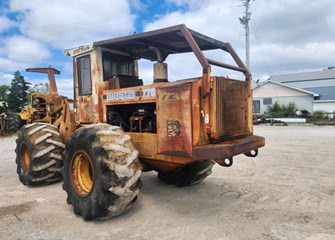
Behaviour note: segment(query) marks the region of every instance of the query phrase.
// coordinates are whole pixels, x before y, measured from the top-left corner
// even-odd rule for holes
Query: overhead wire
[[[266,54],[263,45],[258,29],[256,22],[254,17],[252,17],[252,25],[254,29],[253,33],[254,33],[255,38],[259,46],[259,50],[260,52],[262,57],[265,64],[268,75],[271,75],[271,71]]]
[[[264,64],[265,64],[268,75],[271,75],[271,70],[270,65],[269,65],[267,56],[265,52],[265,50],[263,46],[263,43],[260,36],[256,22],[255,18],[252,14],[251,18],[252,26],[254,31],[252,31],[257,42],[259,47],[259,51],[262,57]],[[250,12],[255,3],[255,0],[253,1],[251,1],[250,6]]]

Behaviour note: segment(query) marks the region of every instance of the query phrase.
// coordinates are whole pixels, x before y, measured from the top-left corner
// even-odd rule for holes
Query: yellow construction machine
[[[50,84],[52,102],[40,97],[39,105],[43,110],[36,110],[34,123],[22,127],[17,141],[16,154],[17,170],[20,180],[27,185],[44,185],[64,178],[63,187],[67,194],[67,203],[72,205],[75,213],[86,219],[106,218],[121,214],[130,208],[137,198],[141,185],[140,178],[142,171],[156,171],[161,181],[181,187],[197,184],[209,176],[215,163],[225,167],[232,166],[234,156],[241,154],[254,158],[265,143],[264,137],[253,136],[251,74],[229,43],[223,42],[194,31],[182,24],[162,29],[128,36],[105,40],[67,50],[64,52],[73,58],[74,74],[74,110],[70,109],[68,100],[58,96],[54,86]],[[169,82],[166,59],[171,55],[192,53],[181,65],[187,71],[190,58],[197,60],[199,68],[195,77]],[[139,75],[140,71],[138,62],[143,59],[153,62],[153,82],[145,86]],[[212,65],[241,75],[241,80],[225,76],[213,76],[211,72]],[[234,65],[207,58],[203,52],[217,50],[221,60],[231,57]],[[41,72],[55,72],[55,70],[35,70]]]

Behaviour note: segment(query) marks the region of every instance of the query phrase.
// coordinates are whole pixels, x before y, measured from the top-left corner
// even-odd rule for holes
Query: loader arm
[[[56,83],[55,79],[54,74],[58,74],[58,76],[61,72],[60,71],[50,67],[50,66],[47,68],[29,68],[25,70],[28,72],[46,73],[48,74],[49,85],[50,87],[49,93],[52,95],[58,95],[58,92]]]

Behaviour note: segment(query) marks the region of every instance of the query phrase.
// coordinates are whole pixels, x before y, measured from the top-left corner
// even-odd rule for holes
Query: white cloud
[[[46,46],[37,41],[21,36],[15,36],[6,40],[5,43],[7,49],[7,53],[8,59],[21,62],[37,62],[37,63],[49,58],[51,55],[50,51],[46,48]]]
[[[4,57],[0,57],[0,71],[7,72],[12,72],[17,70],[17,69],[21,69],[21,67],[19,68],[20,64],[19,63],[8,59],[9,58]]]
[[[321,70],[326,67],[331,65],[335,55],[335,42],[324,42],[322,43],[310,43],[303,45],[299,46],[282,44],[266,44],[264,47],[265,52],[268,52],[267,57],[269,64],[271,64],[272,68],[276,66],[280,66],[280,69],[277,69],[277,74],[288,73],[300,71],[306,71],[306,69],[313,70]],[[266,73],[265,67],[262,58],[254,58],[253,64],[256,71]],[[254,47],[251,55],[259,54]]]
[[[25,68],[35,66],[51,57],[51,54],[47,47],[39,42],[22,36],[15,36],[2,40],[3,46],[0,57],[0,71],[12,71],[21,70]]]
[[[2,13],[16,13],[16,23],[4,15],[0,16],[0,33],[4,33],[0,40],[0,71],[11,72],[29,67],[38,67],[51,59],[51,51],[73,47],[99,40],[125,35],[135,31],[135,21],[145,19],[137,19],[131,10],[137,12],[145,10],[149,6],[150,0],[144,4],[142,0],[103,0],[96,2],[89,0],[62,0],[56,1],[34,0],[27,1],[15,0],[10,0],[10,7]],[[272,74],[322,69],[335,64],[334,60],[335,50],[335,29],[332,25],[335,21],[335,4],[329,0],[311,1],[307,3],[302,0],[293,1],[289,0],[277,1],[251,1],[252,18],[250,22],[251,70],[255,78],[263,79]],[[244,9],[239,0],[175,0],[163,0],[160,4],[167,4],[166,12],[153,14],[151,22],[143,23],[145,31],[169,26],[184,23],[190,28],[225,42],[231,43],[244,62],[245,58],[245,41],[244,30],[238,19],[243,16]],[[189,55],[169,56],[167,60],[169,67],[169,79],[178,79],[200,75],[201,68],[193,54]],[[72,95],[72,80],[70,76],[72,72],[72,63],[70,57],[67,62],[60,58],[56,58],[50,63],[54,66],[63,66],[62,75],[65,79],[64,86],[69,86],[68,94]],[[142,65],[141,74],[146,82],[152,82],[152,63],[147,62]],[[211,58],[230,63],[229,57],[210,53]],[[8,36],[8,31],[14,28],[20,30],[23,36]],[[255,35],[261,42],[256,41]],[[212,67],[215,73],[217,68]]]
[[[169,0],[166,2],[177,4],[177,6],[185,6],[189,9],[186,12],[182,11],[177,11],[169,13],[149,23],[145,26],[145,31],[166,27],[179,24],[186,24],[187,27],[191,29],[225,42],[231,42],[237,52],[242,53],[243,41],[243,34],[244,30],[238,21],[239,14],[241,14],[241,9],[236,7],[236,1],[225,1],[209,0],[204,5],[202,1],[195,0],[191,1],[181,0]],[[169,65],[169,80],[181,79],[191,77],[202,76],[202,68],[193,53],[189,54],[183,54],[176,56],[172,55],[168,57],[166,61]],[[225,62],[230,64],[234,64],[230,56],[225,52],[219,50],[212,52],[205,52],[206,57]],[[241,74],[221,69],[223,68],[212,67],[213,74],[242,78]],[[235,18],[235,22],[231,20]]]
[[[12,0],[10,7],[11,11],[16,11],[20,14],[21,20],[19,26],[22,33],[30,37],[50,44],[55,47],[63,49],[92,42],[94,41],[126,34],[134,31],[134,24],[135,16],[131,13],[128,1],[110,0],[93,1],[89,0],[73,1],[64,0],[56,1],[46,1],[40,0],[30,1]]]
[[[147,9],[147,5],[145,4],[140,0],[129,0],[129,4],[131,8],[138,11],[142,11]]]
[[[9,85],[10,87],[11,81],[12,80],[14,76],[12,74],[8,74],[6,73],[0,72],[0,85]],[[0,60],[0,66],[1,64],[1,58]]]
[[[203,1],[195,0],[165,0],[166,3],[175,4],[177,6],[182,7],[186,7],[190,9],[196,9],[204,6],[204,2]]]
[[[333,26],[335,19],[335,6],[331,0],[323,0],[307,3],[301,0],[293,1],[287,0],[283,1],[251,1],[252,20],[250,22],[250,55],[251,71],[255,78],[263,79],[268,75],[289,72],[316,70],[321,69],[334,64],[335,30]],[[166,3],[183,7],[182,10],[171,12],[158,16],[144,27],[148,30],[184,23],[190,28],[225,42],[230,42],[240,57],[245,63],[245,35],[243,26],[239,22],[239,17],[243,17],[244,9],[241,5],[241,1],[233,0],[222,1],[216,0],[208,0],[205,5],[202,0],[165,0]],[[173,72],[179,72],[183,75],[185,66],[180,59],[176,59],[180,64],[170,63],[170,70],[174,64],[176,68]],[[186,71],[196,71],[199,67],[188,62]],[[220,60],[227,61],[226,57]],[[256,39],[255,35],[260,41]]]
[[[132,14],[131,9],[138,10],[146,6],[139,0],[130,0],[126,1],[112,0],[103,0],[96,2],[89,0],[82,0],[78,1],[70,0],[49,1],[39,0],[24,1],[18,0],[10,0],[8,6],[1,10],[0,21],[0,33],[2,34],[0,40],[0,72],[9,73],[19,70],[23,72],[25,68],[46,66],[51,63],[53,67],[60,68],[63,78],[59,82],[59,93],[72,97],[73,81],[71,77],[73,69],[71,58],[67,61],[56,55],[57,51],[63,52],[64,49],[77,46],[95,41],[127,34],[132,33],[135,29],[135,22],[136,16]],[[47,82],[47,79],[36,75],[37,79],[31,79],[34,84],[40,82]],[[4,74],[0,75],[1,84],[6,83],[10,83],[10,79]],[[15,20],[8,17],[15,15]]]
[[[189,11],[183,12],[177,11],[169,13],[149,23],[145,26],[145,30],[149,30],[161,28],[179,24],[186,24],[190,28],[197,31],[204,33],[209,36],[217,38],[223,41],[228,42],[232,39],[240,39],[238,35],[243,35],[243,29],[240,25],[238,21],[239,14],[241,14],[241,9],[237,8],[234,1],[226,1],[208,0],[201,8],[195,7],[201,1],[193,1],[189,4],[193,3],[193,4]],[[233,18],[236,21],[232,21]]]
[[[60,95],[65,96],[71,98],[69,99],[73,99],[73,79],[71,78],[57,78],[56,81],[58,89],[59,96]]]
[[[5,16],[0,16],[0,33],[5,31],[15,26],[16,24],[16,23]]]

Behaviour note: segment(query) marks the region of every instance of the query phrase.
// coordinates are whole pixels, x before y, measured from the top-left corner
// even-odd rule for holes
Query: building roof
[[[317,93],[319,94],[319,98],[316,100],[335,100],[335,86],[331,86],[329,87],[320,87],[308,88],[304,88],[304,90]]]
[[[290,74],[274,75],[270,76],[269,80],[276,82],[285,83],[295,82],[306,81],[325,80],[326,79],[335,79],[335,69],[331,69],[329,70],[315,71],[311,72],[295,73]]]
[[[297,88],[281,83],[270,80],[266,80],[268,81],[265,81],[254,87],[251,89],[255,89],[260,87],[268,83],[272,83],[278,85],[288,88],[298,91],[306,93],[315,96],[313,97],[318,97],[319,95],[319,94],[312,91],[310,91],[306,89]]]
[[[286,74],[278,75],[274,75],[269,78],[270,81],[279,83],[299,89],[303,89],[303,90],[315,93],[314,97],[317,97],[316,100],[335,100],[335,69],[328,69],[326,70],[300,73]]]

